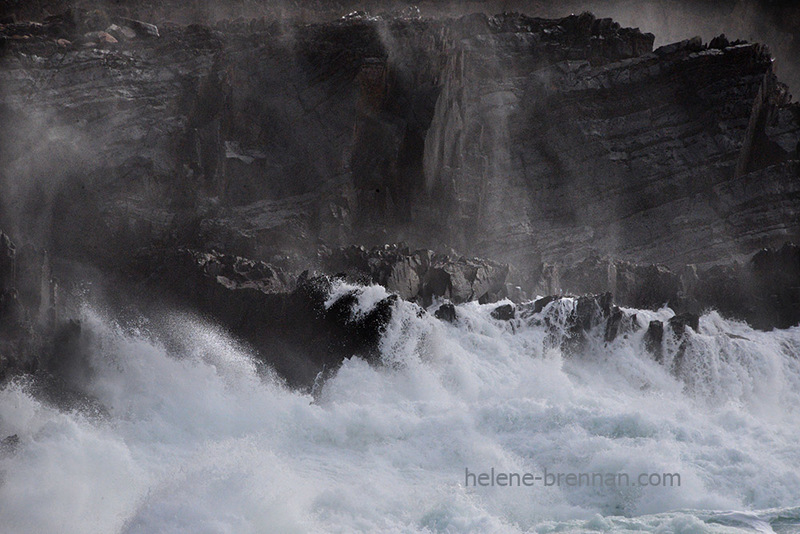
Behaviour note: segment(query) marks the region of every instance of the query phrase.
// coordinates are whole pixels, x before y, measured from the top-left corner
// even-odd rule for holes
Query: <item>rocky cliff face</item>
[[[229,21],[208,25],[149,24],[120,13],[72,10],[36,23],[15,20],[0,26],[0,191],[0,225],[26,247],[4,246],[0,263],[4,342],[36,337],[42,346],[59,339],[55,283],[45,254],[128,274],[133,287],[168,291],[181,302],[209,314],[260,350],[292,382],[308,384],[324,366],[356,352],[368,357],[394,303],[388,301],[362,322],[349,321],[357,294],[344,295],[336,307],[325,307],[332,279],[299,274],[308,269],[384,286],[401,297],[428,306],[438,299],[489,302],[508,297],[518,302],[536,294],[613,293],[619,305],[672,308],[694,314],[710,306],[764,328],[797,324],[799,270],[796,246],[754,254],[763,247],[800,239],[800,111],[773,72],[771,58],[764,46],[718,38],[705,45],[699,38],[653,49],[654,36],[587,14],[551,20],[511,14],[426,20],[413,10],[382,16],[356,14],[329,22],[309,24],[264,19]],[[626,319],[605,300],[601,322],[616,333]],[[331,348],[300,366],[295,355],[309,353],[309,343]],[[457,321],[454,307],[441,307],[436,317]],[[30,371],[40,362],[37,356],[16,366]],[[514,317],[515,309],[506,304],[497,319]]]
[[[101,20],[73,13],[39,26],[21,23],[5,26],[6,42],[0,73],[0,112],[7,127],[2,142],[4,225],[13,231],[44,238],[55,253],[114,261],[117,255],[157,240],[216,248],[259,258],[306,253],[310,241],[334,246],[408,241],[417,245],[491,257],[534,270],[543,262],[570,262],[595,252],[632,260],[673,264],[716,261],[799,237],[798,113],[772,72],[769,53],[759,45],[716,40],[709,46],[693,40],[650,51],[654,37],[587,14],[552,21],[516,15],[470,16],[455,20],[356,17],[324,24],[286,26],[265,20],[204,26],[162,25],[156,34],[125,19]],[[113,43],[98,34],[97,24],[126,28]]]
[[[555,61],[522,53],[531,46],[501,33],[514,44],[502,47],[477,37],[462,43],[464,59],[453,60],[426,144],[426,174],[430,187],[450,188],[452,228],[461,227],[461,242],[477,244],[490,257],[503,257],[520,264],[582,258],[593,250],[624,258],[675,264],[688,261],[711,261],[797,235],[796,208],[775,209],[776,198],[796,204],[798,197],[796,146],[798,135],[796,109],[790,106],[772,74],[769,57],[759,45],[719,43],[708,49],[698,41],[684,42],[645,54],[633,46],[633,58],[619,60],[584,57],[589,48],[555,47],[560,57]],[[588,29],[603,23],[587,18]]]
[[[0,230],[0,381],[18,373],[48,372],[55,349],[53,343],[58,335],[64,330],[65,324],[60,315],[63,305],[57,280],[53,277],[53,270],[48,254],[29,245],[19,247],[4,233]]]

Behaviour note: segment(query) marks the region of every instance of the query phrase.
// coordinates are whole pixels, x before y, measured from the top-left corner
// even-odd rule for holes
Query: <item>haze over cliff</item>
[[[265,532],[792,532],[800,528],[800,245],[800,106],[791,100],[798,8],[773,1],[422,1],[417,7],[397,2],[0,0],[0,516],[4,533]],[[470,481],[472,473],[526,473],[536,484],[486,486]],[[605,473],[620,484],[540,484],[555,473],[566,480]]]
[[[515,12],[460,14],[475,6],[429,2],[417,7],[386,3],[353,12],[344,4],[215,4],[77,3],[44,3],[15,5],[1,27],[0,116],[5,127],[0,142],[0,227],[8,236],[5,290],[19,320],[55,326],[62,296],[81,291],[83,280],[110,280],[110,294],[142,294],[139,284],[159,280],[191,308],[210,308],[246,336],[257,332],[245,319],[262,296],[250,295],[227,308],[228,289],[257,288],[261,293],[287,295],[302,286],[304,270],[382,283],[401,297],[429,305],[434,298],[486,302],[511,296],[518,301],[541,293],[614,293],[620,304],[700,312],[709,306],[762,327],[792,325],[796,320],[795,247],[783,244],[800,238],[799,109],[778,76],[768,47],[722,35],[663,44],[654,34],[588,13],[549,19]],[[652,7],[635,13],[621,1],[596,10],[618,9],[676,31],[669,11]],[[750,19],[779,31],[778,7],[765,4]],[[533,14],[548,14],[567,7],[531,3]],[[697,6],[680,11],[687,21],[700,20]],[[727,16],[758,5],[732,3]]]
[[[786,89],[776,80],[769,52],[758,44],[692,41],[651,52],[655,38],[585,14],[551,22],[519,15],[425,20],[412,11],[379,19],[360,15],[337,22],[305,25],[268,21],[220,22],[216,27],[161,25],[161,38],[137,39],[111,46],[58,45],[9,39],[3,65],[2,115],[10,133],[3,138],[4,227],[23,234],[34,232],[59,254],[98,253],[117,237],[143,244],[169,235],[197,216],[201,227],[189,230],[192,240],[263,258],[304,248],[309,241],[335,246],[403,241],[529,265],[554,260],[571,261],[595,252],[638,261],[678,263],[724,260],[797,236],[795,173],[797,119]],[[59,26],[90,30],[111,23],[95,10]],[[746,187],[756,179],[763,187]]]

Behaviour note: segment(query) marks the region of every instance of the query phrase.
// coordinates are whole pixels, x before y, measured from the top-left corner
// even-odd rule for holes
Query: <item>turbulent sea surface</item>
[[[523,321],[499,322],[489,316],[496,305],[459,305],[459,323],[451,325],[424,314],[414,305],[400,301],[382,341],[382,366],[352,358],[310,394],[291,391],[224,333],[199,319],[175,314],[169,318],[168,335],[155,335],[145,321],[139,329],[122,327],[87,307],[82,319],[85,360],[75,371],[85,399],[62,404],[40,400],[35,383],[17,381],[0,390],[0,438],[17,433],[20,445],[0,453],[0,528],[7,533],[61,533],[464,532],[650,532],[667,533],[800,532],[800,328],[763,333],[710,312],[701,318],[699,332],[690,332],[680,377],[673,376],[668,365],[677,348],[667,344],[666,365],[657,364],[643,348],[644,329],[606,344],[600,331],[581,353],[569,357],[548,342],[548,328]],[[569,487],[565,486],[477,487],[465,484],[465,470],[487,473],[491,470],[522,473],[680,473],[681,487]],[[376,286],[362,289],[360,309],[367,309],[386,294]],[[636,312],[640,323],[673,315],[666,310]]]

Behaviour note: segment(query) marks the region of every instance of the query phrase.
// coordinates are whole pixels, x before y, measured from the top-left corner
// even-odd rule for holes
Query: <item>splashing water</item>
[[[82,391],[98,402],[93,406],[56,407],[37,398],[29,381],[15,381],[0,391],[0,438],[17,433],[20,445],[13,451],[0,452],[0,516],[3,532],[190,532],[194,533],[333,532],[797,532],[800,528],[800,328],[764,333],[709,313],[701,318],[699,332],[689,332],[678,377],[642,349],[643,329],[606,344],[598,334],[581,353],[570,358],[547,343],[548,329],[520,320],[500,323],[489,316],[495,305],[459,305],[457,324],[442,323],[407,302],[398,302],[380,346],[384,365],[374,366],[354,357],[312,396],[286,389],[218,329],[190,317],[174,316],[169,328],[180,342],[167,347],[145,332],[128,332],[88,310],[82,320],[89,371]],[[488,472],[492,469],[521,473],[680,473],[680,487],[570,487],[566,486],[476,487],[467,483],[465,471]],[[361,289],[358,310],[366,311],[387,294],[379,287]],[[641,324],[673,315],[669,309],[636,312]],[[549,304],[553,318],[567,301]]]

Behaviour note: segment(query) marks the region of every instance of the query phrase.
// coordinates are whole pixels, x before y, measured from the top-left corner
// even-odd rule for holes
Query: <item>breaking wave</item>
[[[442,322],[410,303],[398,301],[380,344],[381,366],[352,357],[310,394],[289,389],[221,330],[197,318],[175,314],[168,319],[169,340],[143,328],[124,327],[88,308],[82,314],[80,394],[65,403],[46,399],[31,380],[15,380],[0,391],[0,437],[16,435],[19,441],[0,447],[0,514],[5,532],[210,532],[599,532],[797,532],[800,520],[800,328],[762,332],[712,313],[701,316],[698,331],[689,330],[681,343],[665,335],[663,362],[656,362],[642,341],[650,319],[669,320],[673,311],[626,310],[639,326],[607,343],[598,328],[572,356],[557,341],[571,300],[562,298],[529,317],[500,322],[490,315],[496,305],[458,305],[456,323]],[[466,483],[464,471],[487,472],[491,469],[522,473],[680,473],[680,487],[576,487],[572,486],[478,487]],[[357,310],[364,312],[387,295],[381,287],[362,288]],[[679,373],[670,363],[681,352]]]

